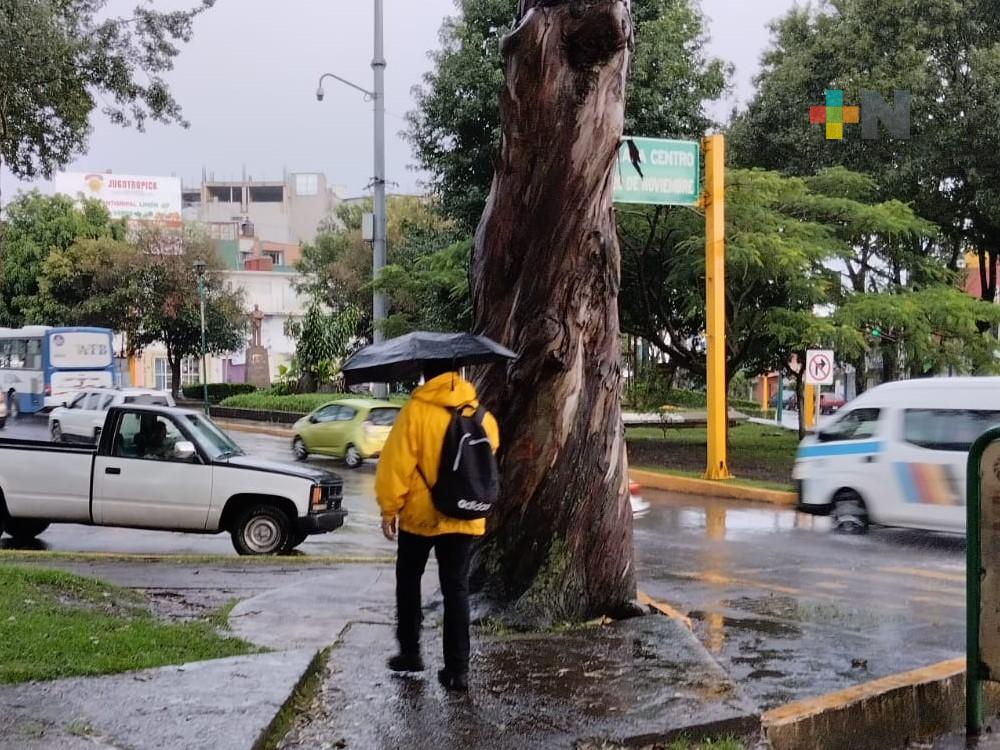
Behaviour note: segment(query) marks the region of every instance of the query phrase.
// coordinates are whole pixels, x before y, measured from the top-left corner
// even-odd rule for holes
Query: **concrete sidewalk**
[[[324,747],[379,747],[494,748],[565,747],[584,739],[650,740],[706,730],[754,732],[759,725],[755,710],[685,625],[658,614],[612,624],[530,634],[473,631],[472,689],[466,697],[446,694],[436,682],[436,672],[442,665],[440,639],[441,602],[433,563],[425,575],[425,620],[424,655],[428,670],[420,676],[394,676],[384,665],[394,651],[394,577],[391,567],[356,566],[261,594],[239,604],[230,615],[230,625],[239,636],[263,645],[323,647],[335,642],[320,692],[305,716],[300,717],[281,747],[301,749]]]
[[[19,684],[0,687],[0,747],[4,750],[92,750],[96,747],[147,750],[251,750],[265,736],[279,712],[308,671],[316,653],[309,649],[229,658],[93,678],[76,678],[47,682]]]

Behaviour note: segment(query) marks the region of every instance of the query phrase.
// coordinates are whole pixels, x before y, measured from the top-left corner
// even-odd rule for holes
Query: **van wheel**
[[[50,523],[45,521],[30,519],[18,519],[7,517],[3,523],[3,530],[7,533],[17,542],[27,542],[32,540],[42,533],[49,527]]]
[[[232,542],[239,555],[269,555],[284,554],[290,551],[292,546],[292,523],[287,514],[276,506],[267,504],[258,504],[250,506],[238,516],[231,533]]]
[[[853,490],[841,490],[834,498],[832,517],[835,532],[849,534],[864,534],[869,530],[870,522],[865,502],[858,493]]]
[[[353,469],[359,468],[364,462],[364,460],[359,451],[354,445],[349,445],[346,450],[344,460],[347,467]]]

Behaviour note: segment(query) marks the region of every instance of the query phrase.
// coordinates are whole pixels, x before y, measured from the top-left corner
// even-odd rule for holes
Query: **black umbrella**
[[[347,385],[372,382],[394,382],[417,379],[421,376],[424,363],[432,361],[452,364],[455,368],[470,365],[477,365],[518,358],[516,354],[486,337],[465,333],[439,333],[418,331],[366,347],[355,354],[342,367]]]

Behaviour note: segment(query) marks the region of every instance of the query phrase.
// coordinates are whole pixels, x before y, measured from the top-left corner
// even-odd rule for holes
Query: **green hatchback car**
[[[368,399],[342,399],[325,404],[294,424],[292,448],[297,460],[306,460],[310,454],[324,455],[343,459],[349,468],[359,468],[367,458],[378,458],[400,410],[399,405],[383,401]]]

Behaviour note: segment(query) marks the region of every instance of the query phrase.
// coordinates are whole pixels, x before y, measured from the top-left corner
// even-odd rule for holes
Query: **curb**
[[[290,438],[294,435],[293,430],[287,428],[283,428],[266,425],[262,423],[248,423],[229,420],[213,420],[218,426],[226,430],[268,435],[275,437]]]
[[[719,481],[714,481],[637,469],[629,469],[631,479],[646,487],[659,490],[686,494],[764,503],[786,507],[795,507],[797,503],[797,495],[793,492],[750,487]]]
[[[795,750],[808,747],[812,750],[879,750],[903,746],[908,741],[924,740],[963,727],[965,718],[965,658],[957,658],[907,672],[893,675],[815,698],[799,701],[765,712],[761,718],[763,731],[773,750]],[[999,696],[996,691],[987,689],[987,703],[995,708]]]
[[[306,685],[320,674],[328,663],[331,647],[315,650],[314,655],[285,700],[274,716],[258,737],[250,750],[270,750],[277,747],[287,735],[296,717],[294,713],[297,701],[306,696]]]

